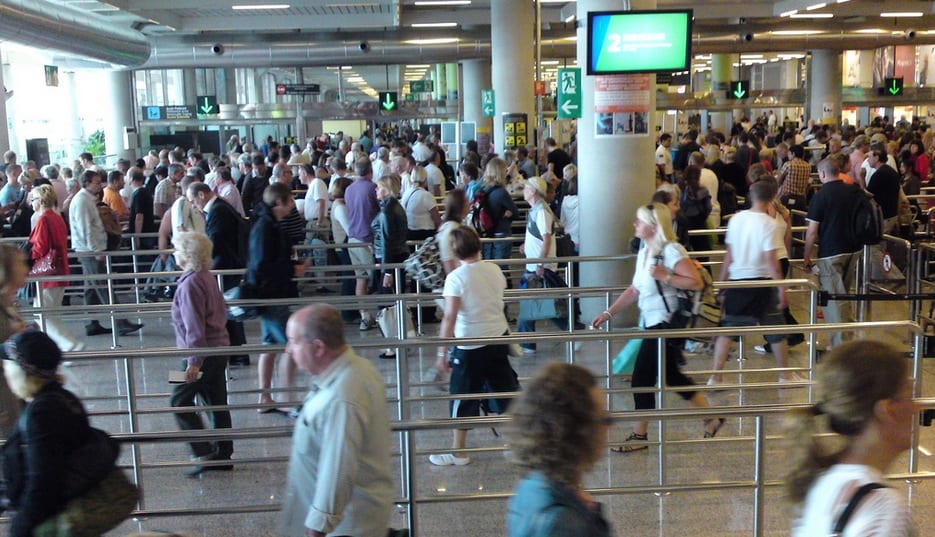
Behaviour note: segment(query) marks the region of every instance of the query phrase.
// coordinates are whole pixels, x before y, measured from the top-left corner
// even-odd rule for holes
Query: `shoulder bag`
[[[57,268],[55,264],[56,256],[55,248],[50,248],[46,254],[34,261],[28,275],[35,276],[48,276],[57,274]]]

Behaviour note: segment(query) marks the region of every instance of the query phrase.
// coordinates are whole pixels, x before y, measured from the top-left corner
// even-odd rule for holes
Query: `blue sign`
[[[158,106],[145,106],[144,109],[147,120],[158,120],[162,119],[162,107]]]

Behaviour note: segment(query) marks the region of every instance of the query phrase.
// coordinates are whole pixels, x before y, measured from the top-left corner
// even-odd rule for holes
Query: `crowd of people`
[[[405,261],[413,249],[406,243],[436,236],[444,277],[439,335],[445,338],[495,338],[508,333],[514,320],[520,333],[534,331],[538,317],[511,318],[502,298],[506,288],[552,284],[561,226],[577,253],[580,243],[577,169],[574,156],[549,137],[542,146],[480,156],[474,141],[454,168],[432,132],[407,139],[367,130],[359,140],[324,135],[282,148],[272,138],[257,146],[234,135],[226,145],[227,152],[206,161],[198,151],[163,150],[105,172],[86,154],[71,169],[52,165],[37,169],[8,152],[0,169],[0,202],[9,235],[27,238],[27,255],[3,245],[0,338],[19,337],[6,359],[46,383],[20,390],[14,367],[4,366],[9,387],[0,382],[0,422],[6,434],[17,431],[23,399],[34,409],[42,390],[66,393],[56,372],[62,353],[83,350],[83,341],[70,335],[54,316],[45,316],[46,337],[59,350],[52,360],[33,357],[23,334],[36,332],[17,313],[14,297],[29,275],[69,275],[67,236],[85,277],[84,304],[102,304],[105,251],[121,248],[120,236],[135,236],[137,248],[173,246],[175,254],[157,256],[154,265],[183,271],[171,288],[173,329],[180,350],[245,344],[243,323],[229,319],[222,292],[240,286],[262,300],[299,297],[298,277],[309,274],[312,258],[295,256],[295,245],[333,240],[339,263],[355,267],[340,274],[343,294],[392,293],[405,286],[387,266]],[[867,130],[810,125],[800,132],[780,132],[764,117],[727,135],[686,132],[674,150],[672,134],[661,134],[655,154],[657,192],[634,214],[634,248],[637,255],[632,285],[589,324],[596,329],[633,304],[638,306],[642,330],[678,328],[673,315],[679,292],[703,288],[701,273],[687,252],[712,250],[712,236],[686,233],[728,225],[720,280],[781,280],[789,273],[791,210],[806,211],[805,264],[817,266],[823,289],[845,293],[861,249],[842,228],[849,194],[865,191],[873,195],[892,231],[910,196],[932,178],[932,132],[875,121]],[[260,354],[258,413],[289,413],[296,421],[281,528],[284,535],[385,535],[392,495],[386,404],[381,376],[344,339],[346,321],[367,332],[376,326],[375,311],[363,305],[352,313],[317,304],[295,312],[280,304],[258,308],[262,343],[286,347],[278,379],[280,389],[293,387],[297,369],[313,375],[317,386],[301,403],[272,392],[278,354]],[[508,519],[511,535],[611,535],[612,527],[601,515],[599,504],[581,488],[581,478],[606,451],[609,420],[593,374],[578,366],[551,364],[542,368],[513,405],[515,459],[531,471],[518,487]],[[860,362],[843,359],[858,351],[837,333],[830,342],[834,350],[816,377],[826,399],[805,414],[797,413],[800,445],[814,416],[830,415],[832,431],[847,438],[853,447],[824,456],[813,450],[797,458],[789,486],[805,526],[835,510],[812,505],[831,497],[812,488],[851,490],[857,481],[875,483],[894,457],[908,447],[903,433],[914,412],[909,371],[890,347],[863,344],[861,354],[895,362],[881,381]],[[509,393],[521,391],[507,345],[438,347],[436,369],[448,374],[451,395],[491,392],[490,400],[452,399],[448,410],[453,419],[511,410]],[[665,382],[694,407],[708,407],[708,399],[681,370],[681,341],[666,344],[660,363],[657,339],[644,339],[632,373],[635,409],[653,409],[657,396],[641,390],[658,384],[662,363]],[[181,381],[174,387],[171,405],[192,408],[197,397],[212,407],[227,405],[225,374],[228,363],[250,364],[233,349],[230,356],[186,356]],[[784,291],[768,282],[762,288],[727,291],[722,297],[722,326],[794,324]],[[234,469],[233,441],[191,442],[192,476]],[[897,496],[885,490],[859,510],[853,524],[873,524],[874,513],[887,511],[891,523],[909,528],[908,513]],[[770,336],[762,349],[775,355],[780,382],[803,382],[788,366],[788,348],[802,337]],[[526,221],[520,254],[530,259],[517,283],[497,261],[513,257],[512,242],[513,232],[513,221]],[[467,429],[454,430],[451,451],[428,457],[437,466],[465,466]],[[648,449],[649,423],[641,421],[612,452],[635,453]],[[19,499],[16,528],[34,528],[53,512],[37,511],[26,494]],[[44,281],[34,305],[61,306],[67,281]],[[143,325],[120,319],[112,329],[93,319],[85,327],[86,335],[138,332]],[[723,336],[715,345],[711,387],[726,384],[721,375],[731,339]],[[578,308],[550,318],[563,329],[584,329]],[[722,417],[705,418],[699,436],[712,439],[726,423]],[[880,384],[869,407],[852,400],[869,381]],[[230,412],[216,409],[208,413],[212,428],[231,428]],[[197,413],[176,413],[181,429],[205,428]],[[210,269],[245,269],[244,279],[226,276],[220,289]],[[839,300],[824,308],[828,322],[848,320]],[[82,409],[72,406],[76,427],[88,425]],[[814,167],[822,187],[810,181]],[[380,358],[397,358],[390,348]],[[72,498],[59,497],[56,509]],[[310,292],[324,292],[317,281]],[[522,351],[537,352],[531,342]]]

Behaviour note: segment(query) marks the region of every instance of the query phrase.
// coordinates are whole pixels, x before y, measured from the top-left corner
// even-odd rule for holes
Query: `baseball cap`
[[[534,176],[522,181],[523,186],[530,185],[538,191],[541,196],[545,196],[547,192],[547,185],[546,181],[542,178],[538,176]]]
[[[14,335],[5,342],[0,350],[0,358],[16,362],[21,367],[29,374],[35,376],[43,378],[55,378],[55,373],[61,361],[62,355],[61,351],[55,342],[44,332],[37,330],[27,330]]]

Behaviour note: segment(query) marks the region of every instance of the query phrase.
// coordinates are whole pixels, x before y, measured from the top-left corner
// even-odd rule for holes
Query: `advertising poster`
[[[895,46],[888,46],[879,48],[874,50],[873,73],[873,79],[872,83],[874,88],[879,88],[885,86],[885,78],[894,77],[895,67]]]
[[[844,65],[843,66],[844,79],[842,82],[843,86],[856,87],[860,85],[860,52],[856,50],[849,50],[844,51],[843,60]]]
[[[907,45],[905,46],[895,46],[895,55],[894,77],[903,79],[905,87],[913,86],[916,79],[915,74],[915,64],[916,46]]]
[[[633,75],[608,75],[595,77],[594,92],[595,136],[648,136],[648,115],[650,111],[650,74],[635,74]]]
[[[935,85],[935,45],[921,45],[918,52],[919,58],[919,84],[926,86]]]

